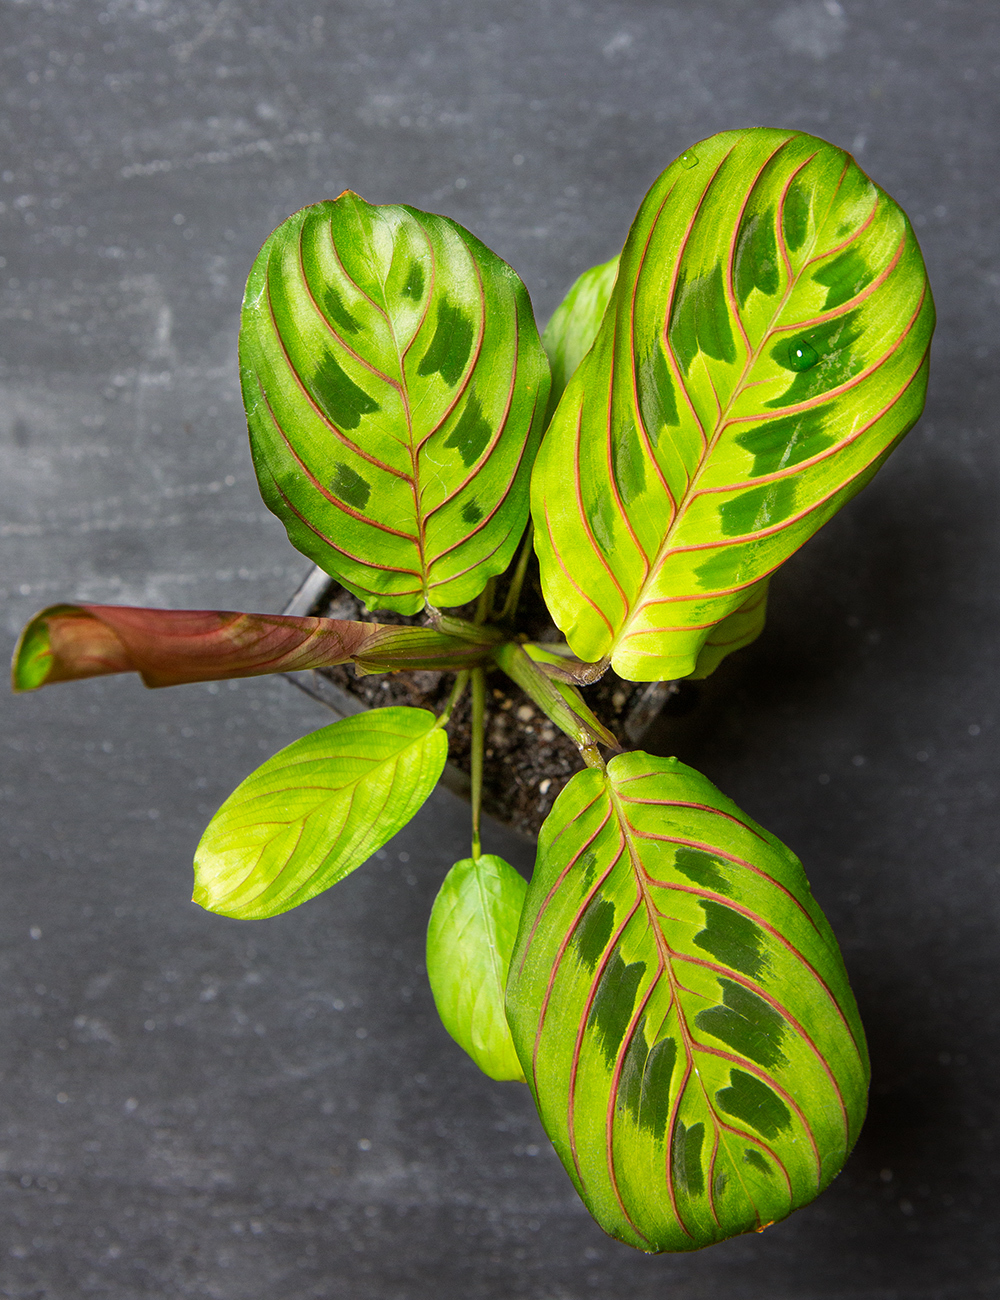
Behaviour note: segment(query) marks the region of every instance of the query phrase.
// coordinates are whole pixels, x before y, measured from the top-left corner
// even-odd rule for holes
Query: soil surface
[[[526,694],[498,669],[488,675],[483,810],[533,838],[571,775],[584,766],[576,745],[541,713]],[[674,683],[628,683],[609,669],[602,679],[582,692],[589,706],[627,748],[635,746],[642,731],[676,691]],[[319,672],[370,707],[410,705],[441,713],[453,684],[454,674],[431,671],[358,676],[353,666],[342,665]],[[563,641],[544,604],[534,560],[524,583],[516,625],[530,640],[550,643]],[[338,586],[311,612],[325,617],[423,626],[425,616],[403,616],[387,611],[368,610],[357,598]],[[471,737],[471,697],[468,691],[455,709],[448,727],[451,763],[466,773],[470,771]],[[502,579],[498,583],[495,608],[501,605],[505,594]],[[450,612],[472,619],[474,605]]]

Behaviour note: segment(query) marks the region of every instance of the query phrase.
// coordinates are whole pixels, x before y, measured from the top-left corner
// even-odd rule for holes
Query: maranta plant
[[[266,242],[249,274],[239,353],[252,452],[262,494],[296,546],[371,608],[426,615],[425,627],[221,612],[56,605],[26,627],[13,660],[15,690],[104,673],[138,671],[151,687],[353,662],[363,673],[435,668],[456,674],[444,712],[390,707],[351,717],[297,741],[251,774],[213,817],[196,854],[195,900],[226,917],[268,917],[304,902],[358,867],[417,812],[444,770],[450,712],[464,691],[472,694],[472,851],[444,879],[430,921],[426,967],[446,1028],[493,1079],[526,1079],[553,1144],[590,1212],[610,1235],[646,1251],[688,1250],[771,1223],[814,1198],[841,1169],[863,1121],[869,1075],[865,1039],[838,948],[795,855],[678,759],[626,751],[587,706],[583,691],[609,667],[637,683],[705,675],[761,632],[772,572],[872,476],[922,410],[934,313],[920,252],[906,215],[842,150],[801,132],[758,129],[720,133],[685,152],[652,185],[618,258],[580,276],[540,339],[526,290],[511,268],[453,220],[402,206],[372,206],[350,191],[290,216]],[[486,673],[506,671],[579,747],[583,768],[564,787],[542,829],[531,884],[479,843]],[[536,646],[517,633],[516,611],[532,543],[549,612],[566,641]],[[477,601],[474,618],[448,612]]]

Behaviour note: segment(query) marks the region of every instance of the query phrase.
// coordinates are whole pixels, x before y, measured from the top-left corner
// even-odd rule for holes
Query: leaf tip
[[[13,693],[18,694],[37,689],[45,684],[52,670],[53,662],[47,618],[49,610],[42,610],[23,629],[13,653],[11,665],[11,685]]]

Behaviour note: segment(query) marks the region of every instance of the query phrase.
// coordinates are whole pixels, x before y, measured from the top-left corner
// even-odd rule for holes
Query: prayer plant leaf
[[[619,675],[638,681],[685,677],[695,671],[711,630],[747,603],[753,589],[866,483],[922,410],[934,311],[921,254],[906,215],[842,150],[806,134],[762,128],[720,134],[698,144],[665,170],[646,197],[623,249],[617,283],[593,347],[574,373],[546,435],[533,474],[532,509],[545,600],[577,657],[592,662],[608,656]]]
[[[698,773],[675,760],[632,751],[572,777],[545,821],[508,980],[507,1014],[516,1048],[548,1134],[591,1213],[610,1235],[646,1251],[686,1251],[769,1224],[814,1198],[839,1171],[858,1134],[867,1104],[868,1062],[863,1032],[834,935],[812,896],[799,860]]]
[[[507,976],[527,887],[524,879],[510,864],[494,854],[458,861],[445,877],[434,904],[428,926],[426,964],[428,977],[440,1018],[448,1032],[486,1074],[495,1080],[524,1079],[506,1020],[504,999]]]
[[[510,563],[527,519],[528,479],[541,432],[549,384],[548,367],[524,286],[509,266],[454,221],[405,206],[372,206],[351,191],[296,212],[274,232],[259,253],[246,286],[240,339],[241,376],[253,455],[263,499],[284,523],[293,544],[372,607],[413,614],[425,605],[456,606],[472,599]]]
[[[594,342],[616,280],[619,260],[617,256],[606,263],[590,268],[579,276],[553,314],[542,335],[542,341],[550,363],[552,380],[549,398],[549,413],[555,409],[569,380]]]
[[[358,867],[412,818],[429,796],[444,768],[447,738],[429,710],[392,706],[352,716],[298,740],[264,763],[234,791],[212,819],[196,851],[194,901],[212,912],[239,918],[260,918],[279,914],[319,894]]]
[[[486,656],[488,647],[430,629],[310,617],[198,610],[166,610],[139,607],[65,604],[45,608],[25,626],[12,659],[12,688],[18,693],[54,683],[135,671],[149,688],[297,671],[353,662],[364,672],[394,671],[408,668],[454,670],[475,666]]]

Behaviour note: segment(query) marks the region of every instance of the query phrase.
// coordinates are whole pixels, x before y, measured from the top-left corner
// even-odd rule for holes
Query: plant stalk
[[[576,689],[554,680],[545,673],[542,666],[534,661],[522,646],[508,641],[495,649],[493,655],[496,662],[529,696],[540,710],[558,727],[575,742],[588,765],[603,765],[598,747],[603,745],[620,752],[621,746],[617,739],[592,712]]]
[[[533,522],[529,519],[525,536],[522,546],[501,613],[498,621],[502,623],[512,622],[516,614],[533,545]]]
[[[480,824],[485,733],[486,677],[484,668],[475,668],[471,674],[472,687],[471,764],[472,853],[473,860],[477,860],[481,855]]]
[[[458,673],[451,693],[445,706],[435,724],[435,729],[440,729],[446,726],[450,720],[454,708],[460,699],[468,684],[470,676],[470,670],[464,670]]]

